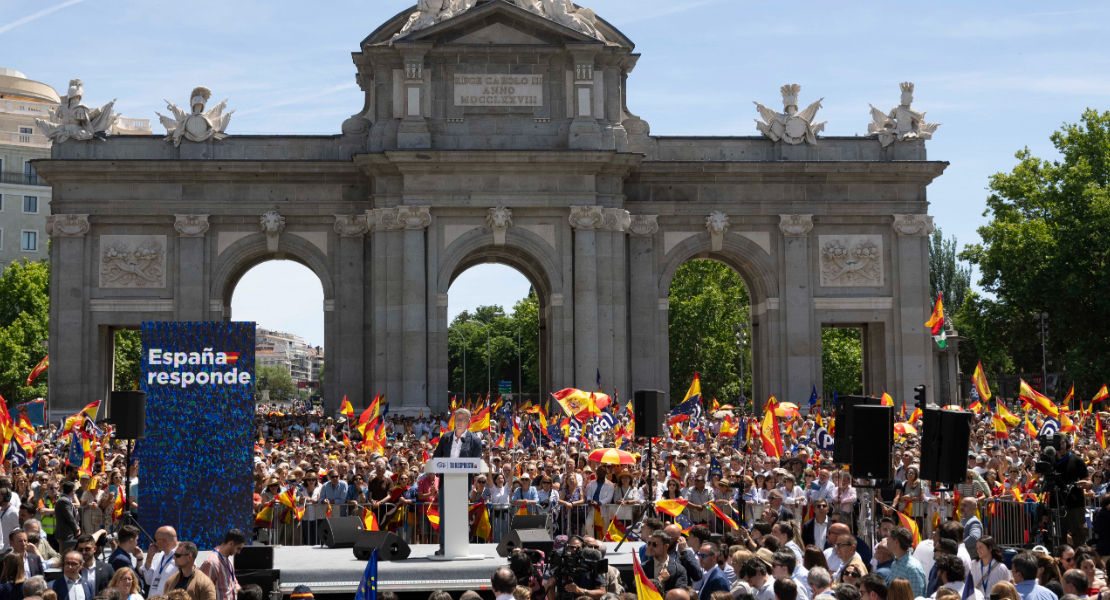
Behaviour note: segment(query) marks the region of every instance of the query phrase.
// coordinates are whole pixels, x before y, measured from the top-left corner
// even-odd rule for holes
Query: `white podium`
[[[425,472],[438,474],[442,480],[441,520],[439,533],[443,540],[444,554],[428,556],[433,560],[477,560],[486,558],[485,554],[471,554],[469,544],[468,502],[469,496],[468,475],[489,472],[488,465],[479,458],[432,458],[425,464]]]

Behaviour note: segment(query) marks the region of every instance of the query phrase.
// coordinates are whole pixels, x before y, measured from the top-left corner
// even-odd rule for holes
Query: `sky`
[[[642,58],[629,78],[628,109],[650,123],[653,135],[756,135],[754,100],[775,108],[782,101],[778,89],[785,83],[800,83],[802,106],[824,97],[818,120],[828,120],[825,135],[866,134],[870,103],[885,111],[898,104],[900,81],[916,83],[914,109],[928,111],[928,121],[943,123],[927,146],[929,158],[952,163],[927,190],[936,225],[963,244],[978,242],[990,175],[1014,167],[1014,153],[1025,146],[1040,157],[1056,157],[1048,136],[1066,122],[1076,122],[1085,108],[1110,109],[1110,37],[1104,33],[1110,7],[1106,2],[957,1],[922,3],[804,1],[749,3],[722,0],[580,0],[634,41]],[[186,4],[149,0],[0,0],[0,66],[18,70],[63,92],[72,78],[82,78],[89,105],[117,99],[116,110],[129,117],[151,118],[161,133],[154,110],[165,112],[164,98],[183,105],[191,88],[204,84],[236,110],[227,133],[332,134],[363,105],[349,54],[384,21],[413,4],[412,0],[333,1],[311,4],[286,0],[195,0]],[[243,279],[233,299],[233,312],[257,314],[264,326],[290,331],[322,345],[322,302],[292,300],[293,294],[315,294],[320,282],[296,263],[286,261],[263,264]],[[527,292],[527,281],[510,268],[484,264],[459,277],[450,292],[450,315],[491,302],[509,307]],[[281,304],[271,301],[275,282],[288,290]]]

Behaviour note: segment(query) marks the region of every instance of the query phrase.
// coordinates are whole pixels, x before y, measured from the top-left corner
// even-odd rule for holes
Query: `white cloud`
[[[41,10],[26,17],[17,20],[9,24],[0,26],[0,35],[12,29],[36,20],[62,9],[66,8],[84,1],[85,0],[67,0],[66,2]]]

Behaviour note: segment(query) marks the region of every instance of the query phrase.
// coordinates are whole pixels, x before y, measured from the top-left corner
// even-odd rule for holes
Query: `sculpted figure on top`
[[[798,112],[798,95],[801,89],[799,84],[783,85],[780,90],[782,94],[785,113],[778,113],[759,103],[754,102],[764,121],[756,119],[757,129],[765,136],[774,141],[783,141],[792,145],[804,142],[812,145],[816,144],[816,134],[822,132],[826,122],[813,123],[817,111],[822,107],[821,102],[823,98],[808,106],[804,111]]]
[[[211,94],[209,89],[202,86],[194,89],[191,94],[190,106],[192,113],[187,113],[175,105],[167,101],[168,108],[173,114],[175,119],[171,119],[156,112],[167,131],[166,141],[173,141],[175,147],[179,146],[182,138],[197,142],[202,142],[209,139],[221,140],[227,137],[224,131],[228,125],[233,111],[225,115],[221,113],[226,106],[226,100],[206,112],[202,112]]]
[[[873,122],[868,124],[868,134],[877,134],[882,146],[887,147],[895,141],[919,139],[925,140],[930,139],[935,131],[941,124],[937,123],[926,123],[924,119],[926,113],[913,110],[911,106],[913,99],[914,84],[910,82],[904,82],[900,84],[901,94],[901,104],[884,115],[881,111],[870,105]]]
[[[603,41],[603,37],[596,27],[596,15],[592,9],[576,7],[571,0],[511,0],[516,6]],[[414,31],[426,28],[459,15],[474,7],[478,0],[418,0],[417,9],[398,33],[393,36],[393,40],[403,37]]]
[[[51,121],[36,119],[36,123],[47,137],[56,143],[62,143],[71,138],[83,141],[95,138],[103,140],[106,134],[120,117],[112,111],[115,100],[100,108],[92,109],[80,103],[83,96],[83,82],[79,79],[75,79],[70,81],[67,94],[61,97],[61,104],[51,111]]]

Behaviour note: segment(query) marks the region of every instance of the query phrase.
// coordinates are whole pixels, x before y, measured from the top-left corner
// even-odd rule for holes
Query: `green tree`
[[[288,371],[277,366],[264,366],[256,369],[256,390],[261,398],[261,392],[268,391],[270,401],[282,401],[291,400],[296,397],[297,389]]]
[[[1086,110],[1078,124],[1066,124],[1050,138],[1063,160],[1051,161],[1037,158],[1026,148],[1016,154],[1019,163],[1011,172],[992,175],[985,216],[991,217],[989,223],[978,230],[983,243],[968,246],[961,256],[980,268],[982,289],[995,295],[995,300],[980,299],[980,307],[996,302],[1004,308],[981,309],[987,314],[1013,316],[1015,328],[1022,329],[1018,321],[1032,325],[1032,311],[1049,312],[1048,358],[1056,363],[1053,370],[1064,370],[1076,382],[1076,395],[1089,398],[1105,381],[1110,381],[1110,362],[1105,351],[1110,343],[1110,296],[1104,289],[1110,273],[1110,113]],[[1031,346],[1040,346],[1035,336],[1019,339],[1000,340],[1016,366],[1022,367],[1019,357]],[[969,318],[964,326],[974,326]]]
[[[484,394],[491,389],[495,395],[499,381],[511,381],[514,392],[520,388],[525,393],[537,393],[539,389],[538,340],[539,322],[538,299],[533,289],[527,296],[515,304],[511,315],[507,315],[501,306],[480,306],[473,313],[461,312],[449,326],[448,353],[451,391],[455,393]],[[463,389],[463,354],[465,348],[466,390]],[[487,327],[489,335],[489,343],[487,349]],[[519,382],[522,370],[523,386]],[[518,364],[518,339],[519,343],[519,360]],[[487,371],[487,355],[489,367]]]
[[[931,298],[935,299],[939,293],[943,293],[943,301],[947,311],[956,311],[962,306],[970,288],[971,267],[958,261],[957,242],[955,235],[945,241],[940,228],[936,228],[932,235],[930,242],[930,276]]]
[[[703,399],[717,398],[722,404],[735,403],[740,395],[740,350],[736,344],[734,324],[750,324],[750,300],[747,288],[738,273],[720,262],[709,260],[694,260],[681,265],[673,277],[669,292],[670,394],[672,405],[681,402],[691,383],[695,372],[699,373]],[[744,396],[751,398],[751,350],[749,337],[747,346],[743,347]]]
[[[141,361],[141,332],[136,330],[116,330],[114,339],[115,343],[114,390],[127,390],[138,389]]]
[[[31,387],[25,385],[30,372],[46,355],[47,351],[39,342],[47,339],[49,331],[49,264],[45,262],[31,262],[24,259],[10,264],[0,275],[0,393],[10,404],[46,396],[49,370],[39,375]]]
[[[858,328],[823,328],[822,333],[822,341],[823,399],[831,399],[834,393],[853,395],[862,394],[862,331]]]

